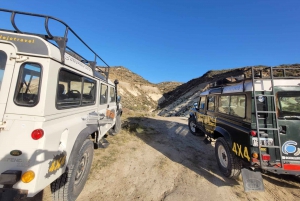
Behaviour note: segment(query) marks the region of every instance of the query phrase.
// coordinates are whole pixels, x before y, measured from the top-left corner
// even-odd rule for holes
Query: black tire
[[[217,139],[215,146],[215,154],[219,168],[223,175],[229,178],[238,178],[241,172],[242,165],[240,160],[232,153],[228,144],[223,137],[221,137]]]
[[[189,129],[192,134],[196,136],[204,136],[204,134],[196,125],[196,123],[194,118],[189,118],[188,123]]]
[[[92,162],[93,156],[94,146],[92,140],[86,139],[83,143],[74,160],[73,164],[68,164],[68,170],[64,173],[57,179],[51,183],[51,187],[52,197],[54,201],[74,201],[78,197],[82,190],[87,180],[90,170]]]
[[[121,130],[121,115],[118,113],[116,117],[116,121],[114,126],[111,130],[111,134],[113,135],[117,135]]]

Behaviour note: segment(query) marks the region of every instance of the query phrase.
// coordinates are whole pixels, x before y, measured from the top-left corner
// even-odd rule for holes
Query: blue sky
[[[0,7],[8,9],[44,14],[59,18],[65,22],[111,66],[123,66],[140,75],[152,83],[156,83],[164,81],[174,81],[185,82],[202,75],[209,70],[214,70],[248,66],[253,65],[274,65],[300,63],[300,0],[294,0],[189,0],[65,0],[12,0],[6,1],[0,0]],[[33,29],[42,30],[43,23],[38,23],[31,19],[25,20],[15,18],[21,27],[28,30]],[[0,15],[0,27],[9,26],[4,15]],[[54,32],[60,33],[53,23]]]

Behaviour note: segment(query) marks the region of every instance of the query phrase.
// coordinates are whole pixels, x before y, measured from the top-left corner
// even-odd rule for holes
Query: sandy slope
[[[216,200],[300,200],[300,183],[296,181],[293,177],[270,175],[263,175],[265,188],[265,192],[256,192],[244,193],[242,181],[231,180],[223,177],[218,169],[214,154],[214,144],[207,145],[203,142],[203,138],[193,136],[189,133],[187,125],[187,119],[180,117],[156,117],[154,118],[146,117],[140,118],[129,119],[131,125],[136,125],[128,128],[137,132],[129,132],[124,129],[118,136],[110,136],[106,139],[112,144],[106,149],[95,150],[95,157],[93,163],[92,170],[84,189],[78,198],[79,201],[84,201],[91,200],[95,201],[106,200],[134,200],[157,201],[162,200],[171,201]],[[44,191],[44,200],[50,200],[49,192]]]

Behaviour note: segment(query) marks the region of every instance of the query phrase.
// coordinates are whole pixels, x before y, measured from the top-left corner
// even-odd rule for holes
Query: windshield
[[[298,91],[285,91],[283,92],[278,92],[278,105],[279,117],[286,118],[296,118],[300,116],[300,92]]]
[[[7,56],[5,52],[1,50],[0,51],[0,89],[1,91],[1,86],[3,78],[5,67],[7,59]]]

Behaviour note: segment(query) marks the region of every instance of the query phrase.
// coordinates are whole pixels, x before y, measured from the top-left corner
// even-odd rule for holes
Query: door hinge
[[[15,55],[11,54],[10,56],[10,60],[15,59],[17,63],[22,62],[23,62],[29,59],[30,58],[25,56],[19,55]]]
[[[7,122],[0,122],[0,131],[5,129],[6,123]]]

